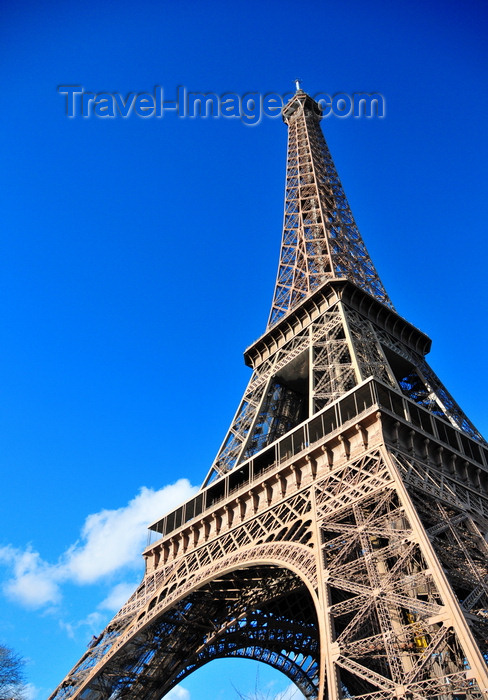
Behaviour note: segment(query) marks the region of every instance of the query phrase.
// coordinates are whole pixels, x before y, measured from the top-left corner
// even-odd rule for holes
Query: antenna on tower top
[[[295,81],[296,91],[298,92],[302,91],[301,84],[302,79],[300,78],[296,78]]]

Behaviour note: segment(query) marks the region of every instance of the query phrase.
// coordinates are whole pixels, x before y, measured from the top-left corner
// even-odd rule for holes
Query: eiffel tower
[[[262,661],[285,673],[309,700],[387,700],[395,698],[451,700],[488,698],[488,542],[488,445],[425,361],[432,341],[396,312],[365,249],[320,127],[320,107],[299,87],[282,111],[288,134],[284,227],[277,279],[268,325],[264,334],[245,351],[245,362],[254,371],[225,439],[198,494],[149,526],[157,539],[143,551],[147,569],[141,584],[55,691],[50,700],[157,700],[198,668],[218,657],[243,657]]]

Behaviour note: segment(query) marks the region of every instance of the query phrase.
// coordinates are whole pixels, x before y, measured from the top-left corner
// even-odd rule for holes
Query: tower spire
[[[282,118],[288,126],[288,147],[283,231],[278,272],[268,326],[272,326],[321,285],[331,279],[342,278],[348,279],[389,307],[393,307],[367,251],[358,229],[328,148],[320,127],[321,109],[318,103],[302,90],[297,79],[297,92],[283,109]]]

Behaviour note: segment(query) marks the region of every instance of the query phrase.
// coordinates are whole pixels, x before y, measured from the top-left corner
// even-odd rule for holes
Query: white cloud
[[[113,588],[105,599],[98,606],[100,609],[107,610],[114,612],[118,611],[127,600],[136,588],[139,582],[129,583],[122,582],[118,584]]]
[[[91,583],[125,566],[139,566],[141,551],[144,545],[147,532],[147,525],[191,496],[195,490],[186,479],[180,479],[175,484],[169,485],[157,491],[142,487],[138,495],[125,506],[116,510],[105,510],[87,517],[81,535],[81,543],[77,543],[68,550],[65,565],[70,579],[79,583]]]
[[[36,608],[46,604],[59,602],[61,595],[58,582],[60,570],[57,565],[51,566],[42,560],[39,554],[28,547],[24,552],[9,546],[0,549],[0,562],[8,565],[12,568],[13,577],[6,581],[3,587],[5,593],[8,597],[16,600],[25,606],[31,608]]]
[[[155,491],[145,487],[125,506],[115,510],[105,510],[88,516],[82,529],[80,539],[67,550],[54,565],[44,561],[39,554],[28,547],[24,551],[8,546],[0,548],[0,562],[11,568],[11,576],[3,585],[4,594],[27,607],[37,608],[50,604],[58,604],[61,598],[61,587],[63,583],[91,584],[122,570],[139,566],[141,561],[141,554],[147,535],[147,525],[193,495],[197,491],[185,478]],[[126,584],[117,585],[101,604],[103,608],[112,608],[120,599],[124,603],[130,592]]]
[[[23,691],[25,700],[38,700],[36,699],[40,697],[40,692],[33,684],[29,683],[27,683],[24,687]]]
[[[299,700],[304,697],[297,687],[293,684],[291,684],[283,691],[279,693],[275,696],[274,700]]]
[[[189,691],[184,688],[180,686],[176,686],[165,696],[165,700],[190,700],[190,695]]]
[[[68,637],[74,640],[76,631],[80,628],[87,627],[90,633],[93,634],[99,632],[103,619],[103,615],[97,611],[91,613],[84,619],[78,621],[75,624],[59,620],[60,627],[66,632]]]

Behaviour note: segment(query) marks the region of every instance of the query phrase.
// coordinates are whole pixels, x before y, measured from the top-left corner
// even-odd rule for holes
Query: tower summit
[[[245,657],[262,661],[284,672],[310,700],[488,699],[488,544],[488,446],[427,363],[430,339],[396,313],[362,241],[320,127],[320,108],[297,84],[297,92],[282,111],[289,130],[284,222],[277,278],[268,325],[263,335],[245,351],[245,361],[254,371],[224,441],[198,495],[149,526],[157,539],[145,549],[146,571],[141,584],[52,695],[51,700],[78,698],[85,700],[157,700],[195,670],[216,658]]]
[[[392,306],[362,240],[320,127],[321,107],[309,96],[300,89],[283,110],[283,119],[288,126],[288,146],[284,221],[280,260],[276,285],[268,326],[275,324],[284,314],[293,309],[308,295],[326,281],[336,278],[349,279],[387,305]]]

